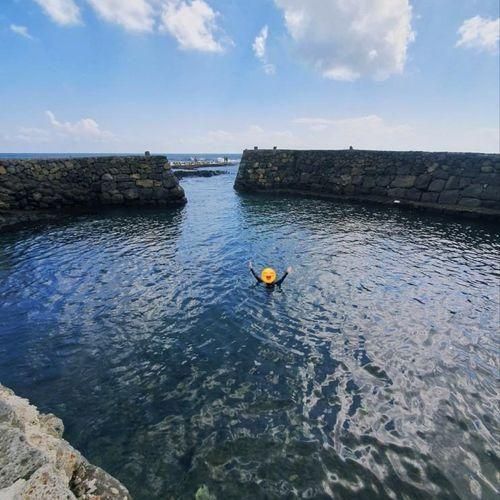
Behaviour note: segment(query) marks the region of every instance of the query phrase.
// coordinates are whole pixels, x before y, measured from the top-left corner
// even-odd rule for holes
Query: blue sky
[[[0,152],[144,152],[238,152],[247,147],[331,148],[404,149],[499,152],[499,0],[36,0],[0,0]]]

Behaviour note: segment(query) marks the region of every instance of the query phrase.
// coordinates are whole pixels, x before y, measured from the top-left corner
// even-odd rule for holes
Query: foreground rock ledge
[[[0,384],[0,500],[23,500],[27,499],[52,500],[87,499],[85,500],[131,499],[129,492],[120,482],[98,467],[91,464],[76,450],[62,438],[64,428],[62,420],[51,414],[42,414],[27,400],[16,396],[13,391]]]

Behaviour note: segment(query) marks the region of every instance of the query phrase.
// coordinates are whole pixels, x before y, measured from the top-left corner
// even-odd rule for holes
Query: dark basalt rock
[[[397,205],[496,219],[500,218],[500,154],[405,152],[347,150],[329,151],[261,150],[245,150],[235,183],[235,189],[250,192],[262,192],[266,191],[303,194],[347,200],[392,204],[397,200]]]
[[[9,227],[13,227],[23,223],[60,217],[70,210],[86,208],[90,209],[110,205],[143,205],[174,206],[186,203],[185,195],[166,158],[161,156],[145,156],[143,157],[111,157],[39,160],[0,160],[0,230]]]
[[[224,175],[230,173],[226,171],[202,170],[175,170],[174,173],[177,178],[180,179],[188,177],[201,177],[206,178],[215,176]]]

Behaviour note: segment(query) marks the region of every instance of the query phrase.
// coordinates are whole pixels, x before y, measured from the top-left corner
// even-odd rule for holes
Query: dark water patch
[[[191,498],[203,483],[219,498],[388,498],[496,498],[498,459],[498,357],[497,344],[500,262],[500,231],[493,226],[385,209],[310,199],[240,196],[232,190],[234,174],[206,179],[184,179],[189,204],[183,209],[162,211],[114,211],[105,215],[81,216],[38,231],[30,229],[0,236],[0,381],[66,421],[67,438],[93,461],[121,479],[137,498]],[[296,269],[281,289],[270,293],[253,283],[245,263],[251,257],[256,267],[272,264],[280,273],[290,264]]]

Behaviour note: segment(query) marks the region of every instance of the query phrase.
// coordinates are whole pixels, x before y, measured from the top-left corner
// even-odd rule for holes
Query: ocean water
[[[120,154],[108,153],[0,153],[0,159],[62,159],[69,158],[94,157],[123,156],[135,156],[139,154],[135,153],[124,153]],[[232,154],[222,153],[218,154],[210,153],[200,153],[196,154],[192,153],[157,153],[153,152],[152,154],[166,155],[170,161],[186,161],[196,158],[200,160],[215,160],[215,159],[227,157],[231,160],[238,160],[241,158],[241,154]]]
[[[189,204],[174,210],[114,210],[0,235],[0,381],[66,422],[66,438],[92,461],[124,481],[136,499],[192,498],[203,485],[218,499],[283,498],[498,498],[498,328],[499,324],[500,228],[493,226],[383,207],[370,207],[322,200],[237,194],[233,189],[235,167],[228,176],[183,180]],[[270,264],[281,273],[290,264],[295,269],[279,290],[270,291],[256,284],[246,268],[250,258],[257,269]]]

